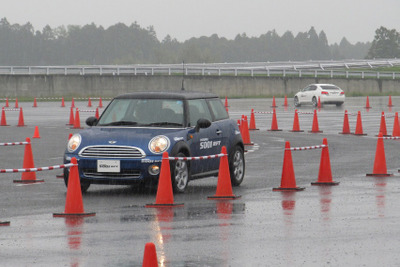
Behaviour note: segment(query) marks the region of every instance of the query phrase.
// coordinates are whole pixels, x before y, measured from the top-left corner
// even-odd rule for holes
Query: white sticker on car
[[[205,142],[200,142],[200,147],[201,151],[203,149],[209,149],[216,146],[220,146],[221,142],[222,141],[203,141]]]

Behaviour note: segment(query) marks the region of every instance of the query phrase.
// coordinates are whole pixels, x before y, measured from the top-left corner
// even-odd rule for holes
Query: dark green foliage
[[[375,31],[376,35],[368,52],[367,58],[400,58],[400,33],[394,29],[390,30],[382,26]]]
[[[248,37],[245,33],[238,34],[232,41],[214,34],[209,37],[192,38],[183,42],[179,42],[168,35],[161,41],[157,39],[155,31],[151,26],[146,29],[139,26],[136,22],[129,26],[122,23],[115,24],[106,29],[93,23],[85,26],[70,25],[66,27],[62,26],[53,29],[49,26],[44,27],[42,31],[35,31],[29,22],[24,25],[10,24],[5,17],[0,22],[0,65],[10,66],[15,65],[86,65],[93,64],[98,65],[113,64],[180,63],[184,61],[188,63],[243,62],[287,61],[345,59],[345,58],[360,59],[365,57],[371,45],[370,43],[359,43],[352,45],[344,37],[340,44],[329,45],[327,35],[322,30],[318,35],[313,26],[308,32],[299,32],[295,37],[289,30],[280,36],[273,30],[256,37]]]

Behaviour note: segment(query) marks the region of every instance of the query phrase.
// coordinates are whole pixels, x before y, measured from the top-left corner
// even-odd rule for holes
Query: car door
[[[315,96],[317,101],[318,99],[317,86],[315,85],[310,85],[309,88],[309,90],[307,94],[307,101],[308,103],[312,103],[313,96],[314,98]]]
[[[190,144],[190,148],[193,156],[205,156],[219,154],[222,142],[222,132],[218,125],[214,123],[211,123],[210,127],[206,128],[202,128],[192,134],[193,137]],[[207,119],[213,122],[213,118],[207,103],[205,99],[195,99],[193,100],[188,100],[188,106],[189,126],[195,127],[198,119]],[[191,170],[192,174],[196,174],[201,173],[212,171],[218,169],[219,159],[206,159],[204,160],[195,160],[191,162]]]
[[[307,98],[310,87],[311,86],[308,86],[304,88],[300,91],[299,98],[299,102],[302,103],[307,102]]]

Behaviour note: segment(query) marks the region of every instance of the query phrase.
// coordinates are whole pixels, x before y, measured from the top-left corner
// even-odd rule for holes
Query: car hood
[[[82,142],[80,146],[80,149],[87,146],[96,145],[118,145],[122,146],[126,145],[139,147],[146,150],[149,142],[152,138],[158,135],[163,135],[167,136],[171,140],[171,144],[176,140],[182,140],[186,135],[189,129],[184,129],[180,128],[176,129],[172,128],[151,128],[129,127],[93,127],[80,132],[79,133],[82,138]]]

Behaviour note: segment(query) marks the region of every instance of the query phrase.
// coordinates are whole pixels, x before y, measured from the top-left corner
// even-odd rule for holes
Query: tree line
[[[135,22],[128,26],[122,23],[115,24],[106,29],[93,23],[82,26],[71,25],[52,28],[48,25],[44,27],[42,31],[35,31],[31,23],[27,23],[23,25],[9,23],[7,19],[0,19],[0,65],[6,66],[13,65],[66,65],[95,64],[100,65],[113,64],[180,63],[184,61],[188,63],[285,61],[359,59],[367,58],[400,57],[399,34],[396,30],[389,30],[383,27],[377,29],[375,39],[371,42],[352,44],[344,37],[339,44],[329,45],[327,37],[323,30],[319,34],[312,26],[308,32],[300,32],[295,36],[292,32],[288,31],[281,36],[277,34],[275,30],[270,31],[257,37],[248,37],[245,33],[239,34],[232,40],[214,34],[208,37],[192,38],[181,43],[168,35],[161,41],[157,39],[156,32],[152,26],[144,28]]]

